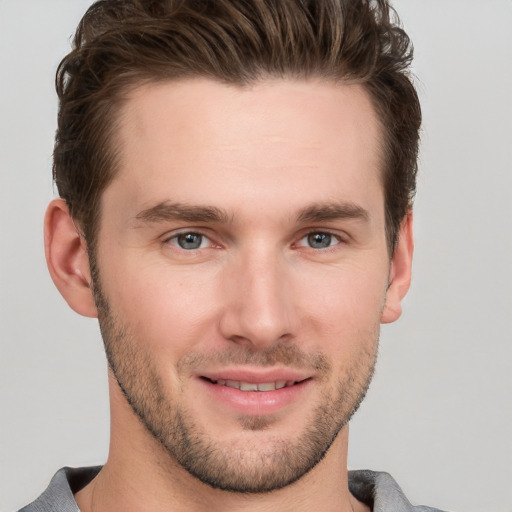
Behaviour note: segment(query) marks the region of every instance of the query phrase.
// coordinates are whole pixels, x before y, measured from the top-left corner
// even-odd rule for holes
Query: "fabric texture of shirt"
[[[387,473],[364,470],[349,471],[349,490],[358,500],[368,505],[373,512],[443,512],[438,509],[424,506],[413,506],[405,496],[395,480]],[[17,512],[80,512],[74,497],[74,493],[81,489],[91,481],[99,472],[101,466],[82,468],[72,468],[66,467],[59,470],[52,479],[47,489],[34,501]]]

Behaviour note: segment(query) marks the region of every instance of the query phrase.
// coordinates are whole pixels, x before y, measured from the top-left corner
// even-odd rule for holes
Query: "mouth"
[[[279,390],[287,387],[291,387],[302,382],[310,379],[305,379],[297,381],[289,380],[288,381],[282,380],[258,383],[233,380],[229,380],[219,379],[215,380],[207,377],[201,377],[205,380],[213,384],[220,386],[224,386],[246,392],[267,392]]]
[[[292,406],[303,403],[308,390],[315,389],[313,385],[314,376],[301,374],[295,371],[285,370],[277,370],[264,372],[241,370],[229,370],[207,375],[198,375],[197,382],[202,383],[201,389],[206,390],[207,404],[217,411],[219,406],[225,411],[231,411],[237,415],[250,416],[272,415],[283,411]]]

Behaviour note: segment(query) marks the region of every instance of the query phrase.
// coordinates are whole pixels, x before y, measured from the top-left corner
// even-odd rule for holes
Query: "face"
[[[386,246],[378,122],[369,100],[361,87],[318,82],[267,81],[243,89],[205,80],[149,85],[134,90],[122,113],[119,137],[121,161],[119,173],[104,193],[96,257],[95,298],[109,361],[119,385],[136,414],[172,459],[208,485],[231,491],[264,492],[289,484],[313,468],[322,458],[363,397],[372,375],[390,275],[390,260]]]

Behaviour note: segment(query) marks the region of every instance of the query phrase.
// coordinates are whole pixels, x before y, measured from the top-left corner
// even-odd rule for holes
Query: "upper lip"
[[[213,371],[209,371],[198,374],[198,377],[206,378],[212,381],[224,380],[237,381],[258,384],[268,383],[272,382],[289,381],[299,382],[312,377],[311,374],[292,369],[282,368],[274,368],[272,369],[225,369]]]

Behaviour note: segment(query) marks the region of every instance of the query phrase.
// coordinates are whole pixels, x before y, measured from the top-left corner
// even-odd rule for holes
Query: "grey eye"
[[[203,235],[196,233],[183,233],[176,236],[177,245],[183,249],[190,250],[201,248],[203,241]]]
[[[310,233],[307,238],[308,245],[312,248],[318,249],[322,249],[330,247],[332,243],[333,238],[331,234],[318,232],[319,233]]]

